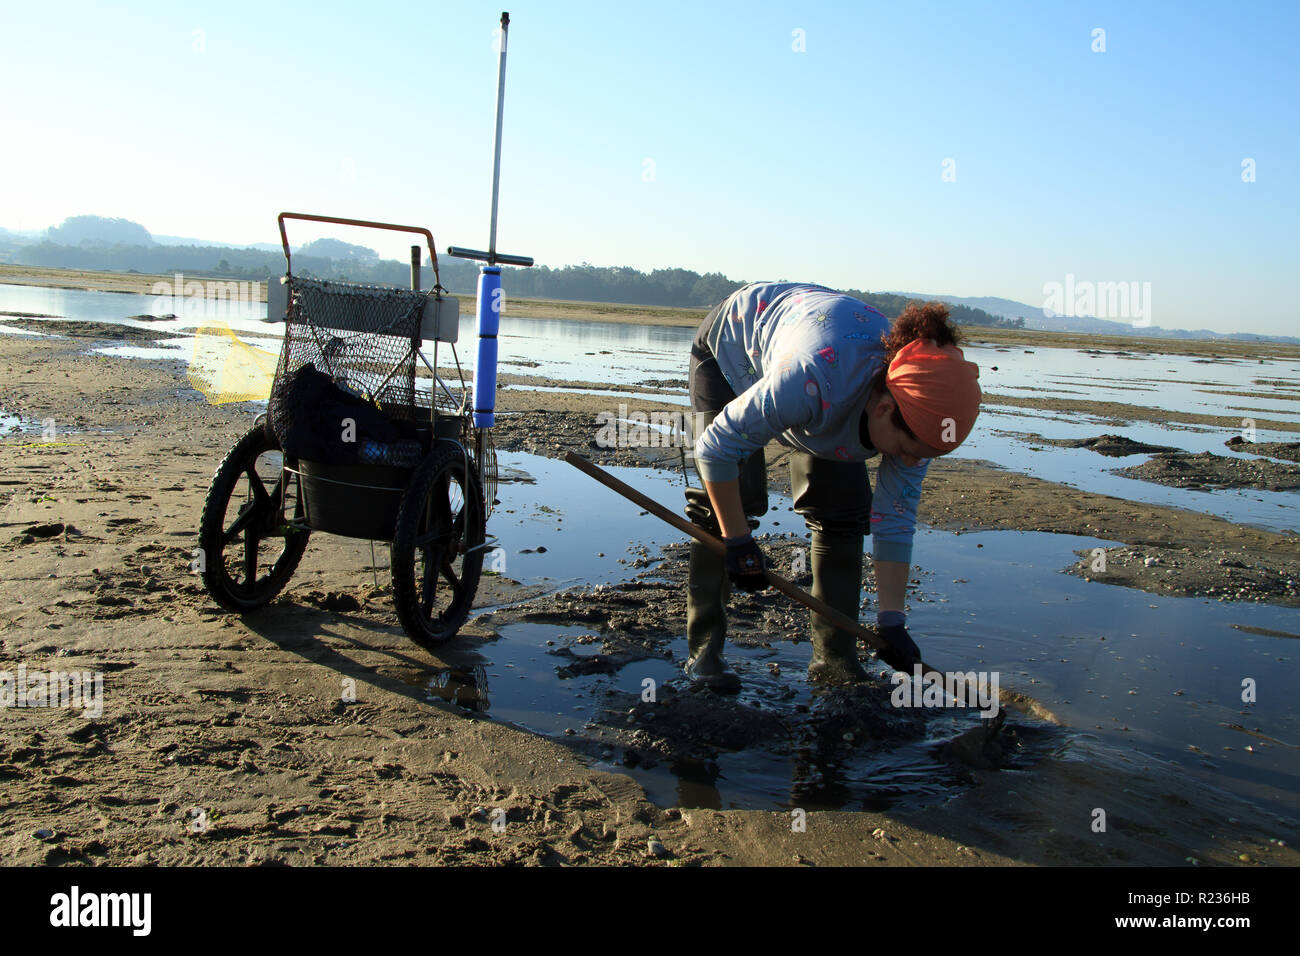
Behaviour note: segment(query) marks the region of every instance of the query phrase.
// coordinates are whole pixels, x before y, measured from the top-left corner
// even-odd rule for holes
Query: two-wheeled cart
[[[532,266],[532,258],[497,254],[495,246],[508,14],[503,14],[490,235],[487,252],[449,247],[450,255],[482,261],[477,298],[477,349],[472,400],[455,349],[459,331],[459,301],[441,285],[433,235],[425,228],[301,213],[281,213],[278,219],[287,273],[268,290],[268,319],[287,323],[267,412],[232,448],[214,474],[200,523],[201,574],[207,590],[223,608],[243,615],[266,605],[285,587],[302,558],[311,535],[323,533],[390,543],[393,600],[402,627],[413,640],[428,649],[456,635],[471,610],[487,546],[487,519],[496,496],[497,468],[490,432],[494,422],[498,325],[502,306],[500,264]],[[293,275],[286,220],[302,220],[413,233],[425,238],[435,281],[432,290],[420,290],[421,248],[413,245],[411,289],[390,288]],[[455,392],[439,373],[438,352],[443,344],[451,349],[460,383]]]

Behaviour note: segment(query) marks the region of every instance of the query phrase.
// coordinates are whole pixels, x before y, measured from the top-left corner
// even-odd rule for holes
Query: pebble
[[[34,830],[33,837],[40,840],[51,840],[54,836],[56,832],[51,829],[45,828]]]
[[[1238,861],[1245,863],[1249,863],[1253,861],[1249,854],[1243,853],[1238,855]]]
[[[663,843],[656,838],[650,837],[647,843],[647,854],[659,858],[669,857],[670,853]]]

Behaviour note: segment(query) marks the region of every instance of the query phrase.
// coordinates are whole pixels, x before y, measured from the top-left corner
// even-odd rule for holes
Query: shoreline
[[[981,326],[961,326],[968,344],[994,347],[1029,346],[1226,357],[1254,356],[1262,347],[1279,357],[1300,357],[1300,345],[1267,342],[1255,343],[1220,340],[1183,339],[1004,329]],[[706,307],[687,308],[560,300],[512,298],[507,294],[504,315],[542,319],[562,319],[677,327],[696,327],[710,309]],[[149,295],[155,283],[174,284],[175,274],[121,273],[63,269],[0,263],[0,283]],[[264,279],[241,276],[188,273],[187,278],[223,283],[259,282],[259,301],[265,301]],[[474,316],[477,301],[474,295],[457,293],[463,316]]]

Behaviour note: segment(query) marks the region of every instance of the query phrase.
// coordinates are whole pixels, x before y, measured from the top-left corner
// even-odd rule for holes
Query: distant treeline
[[[284,274],[283,254],[258,249],[211,246],[143,244],[84,240],[74,245],[46,241],[18,244],[9,236],[0,257],[16,264],[85,270],[169,274],[177,272],[260,280]],[[505,287],[511,296],[658,306],[709,308],[746,282],[715,273],[700,274],[688,269],[657,269],[646,273],[630,267],[598,267],[586,263],[561,267],[505,268]],[[294,274],[400,287],[409,285],[409,264],[367,256],[331,258],[310,254],[310,249],[293,256]],[[473,294],[477,286],[478,264],[442,255],[439,260],[441,284],[454,293]],[[1003,318],[964,305],[949,305],[953,319],[960,324],[1021,328],[1025,320]],[[899,295],[842,289],[891,317],[898,315],[910,299]],[[426,288],[433,283],[432,271],[426,266],[422,283]]]

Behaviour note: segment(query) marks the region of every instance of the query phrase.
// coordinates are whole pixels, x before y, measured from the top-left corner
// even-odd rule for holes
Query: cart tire
[[[251,429],[236,443],[216,471],[203,508],[200,529],[202,579],[210,595],[224,608],[235,613],[246,613],[264,606],[284,588],[298,565],[308,544],[309,532],[283,523],[282,510],[274,500],[285,477],[276,460],[281,451],[262,425]],[[295,517],[300,518],[300,496],[296,496]]]
[[[485,534],[485,510],[476,470],[462,445],[452,441],[439,441],[415,472],[401,503],[390,553],[395,609],[405,632],[427,651],[455,636],[468,617],[481,575]]]

